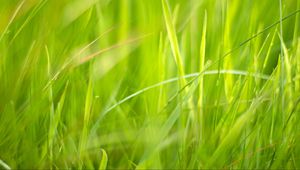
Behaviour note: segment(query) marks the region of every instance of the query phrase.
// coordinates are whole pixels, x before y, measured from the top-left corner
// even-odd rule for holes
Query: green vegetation
[[[68,168],[85,169],[196,169],[201,168],[236,169],[254,168],[265,169],[300,169],[300,0],[106,0],[0,0],[0,169],[64,169]]]

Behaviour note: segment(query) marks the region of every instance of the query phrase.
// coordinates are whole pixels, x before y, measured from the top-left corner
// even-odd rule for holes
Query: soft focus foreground
[[[58,168],[103,169],[123,168],[130,169],[165,168],[174,169],[217,168],[300,168],[300,29],[300,0],[175,0],[0,0],[0,169],[23,168],[54,169]]]

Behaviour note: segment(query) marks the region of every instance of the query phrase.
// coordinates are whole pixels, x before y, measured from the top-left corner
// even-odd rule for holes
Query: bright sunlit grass
[[[300,169],[300,15],[300,0],[164,0],[0,0],[0,169],[198,169]]]

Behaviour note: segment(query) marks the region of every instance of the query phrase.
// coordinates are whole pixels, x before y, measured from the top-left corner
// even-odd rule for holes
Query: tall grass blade
[[[203,108],[204,88],[203,87],[204,85],[204,74],[199,76],[199,95],[198,104],[199,112],[199,116],[200,130],[199,128],[200,134],[200,141],[203,137],[203,132],[204,134],[203,126],[204,120],[203,115],[204,117]],[[199,68],[199,72],[203,72],[204,70],[205,55],[206,45],[206,39],[207,21],[207,12],[205,11],[203,23],[202,34],[200,49],[200,59]]]
[[[92,105],[93,99],[93,80],[91,75],[90,78],[87,89],[85,101],[84,116],[83,123],[83,127],[81,135],[79,149],[79,153],[80,157],[82,157],[85,150],[87,146],[88,138],[89,127],[91,112]]]
[[[182,59],[180,52],[177,38],[176,33],[175,27],[174,27],[172,19],[170,10],[168,5],[167,0],[162,0],[162,2],[163,12],[167,29],[169,40],[171,45],[172,53],[175,59],[175,61],[177,65],[178,71],[180,76],[182,76],[184,75],[184,71]],[[181,80],[181,85],[185,84],[185,80]]]

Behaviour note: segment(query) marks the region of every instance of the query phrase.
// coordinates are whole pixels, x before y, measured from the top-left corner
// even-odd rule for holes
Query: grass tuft
[[[2,0],[0,5],[0,169],[253,169],[299,169],[300,145],[300,127],[299,123],[300,95],[300,36],[299,32],[300,0],[278,1],[266,0],[262,1],[254,0],[235,1],[231,0],[205,0],[201,1],[165,0],[140,1],[122,0],[61,0],[57,1],[41,0]]]

